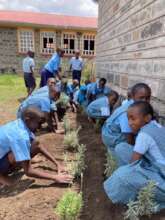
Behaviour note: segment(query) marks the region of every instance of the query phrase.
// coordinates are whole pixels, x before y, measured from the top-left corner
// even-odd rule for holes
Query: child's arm
[[[57,161],[47,150],[45,147],[39,146],[40,152],[41,154],[45,156],[45,157],[56,165],[58,169],[58,173],[65,171],[64,167],[58,162]]]
[[[131,159],[131,163],[137,160],[140,160],[142,158],[142,154],[135,152],[134,151]]]
[[[133,134],[131,133],[124,133],[124,134],[126,137],[127,143],[131,145],[134,145],[135,143],[135,139]]]
[[[31,161],[24,161],[21,163],[23,168],[26,175],[30,177],[40,178],[50,180],[52,180],[59,183],[70,183],[72,181],[73,177],[69,175],[60,175],[62,174],[55,175],[40,171],[32,168],[31,163]]]

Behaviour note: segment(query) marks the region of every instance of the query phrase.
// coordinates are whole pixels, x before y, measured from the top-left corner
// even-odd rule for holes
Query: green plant
[[[116,170],[117,166],[116,160],[115,159],[109,151],[106,155],[106,161],[104,175],[105,173],[106,177],[110,177],[115,170]]]
[[[68,158],[68,154],[66,153],[64,156],[64,160],[67,167],[67,169],[70,175],[74,176],[75,177],[81,177],[81,175],[84,171],[86,167],[85,162],[85,158],[86,146],[82,144],[78,146],[78,152],[76,154],[75,161],[73,161],[73,160],[69,162]]]
[[[76,161],[74,167],[75,175],[73,176],[77,177],[80,177],[81,175],[84,171],[86,167],[85,162],[85,158],[86,146],[82,144],[78,146],[78,153],[76,153]]]
[[[152,181],[150,181],[147,186],[143,187],[139,192],[137,197],[137,201],[130,201],[127,206],[128,206],[128,209],[125,214],[125,219],[136,220],[140,219],[139,218],[139,216],[141,216],[145,215],[149,217],[158,210],[158,206],[154,200],[155,195],[155,191],[156,183]]]
[[[69,98],[65,93],[61,93],[59,100],[56,101],[56,104],[59,104],[62,108],[66,108],[69,102]]]
[[[76,149],[76,148],[79,144],[78,132],[79,132],[81,128],[80,127],[75,131],[73,131],[67,132],[65,136],[64,137],[64,142],[63,142],[66,147],[70,149]]]
[[[71,131],[71,124],[69,119],[68,119],[66,115],[65,115],[63,120],[64,124],[64,128],[65,132],[66,133]]]
[[[138,202],[136,201],[130,201],[127,205],[128,208],[124,215],[124,219],[135,220],[139,220],[139,215]]]
[[[55,213],[59,216],[61,220],[76,220],[80,212],[83,205],[82,195],[80,192],[79,194],[75,192],[71,191],[67,192],[66,192],[58,203],[55,209]]]

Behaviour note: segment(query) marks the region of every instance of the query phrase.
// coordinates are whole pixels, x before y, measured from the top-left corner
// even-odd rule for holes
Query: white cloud
[[[36,11],[40,12],[64,14],[82,16],[97,16],[97,4],[95,3],[91,0],[45,0],[47,1],[41,0],[0,0],[0,9],[10,10],[29,11]]]

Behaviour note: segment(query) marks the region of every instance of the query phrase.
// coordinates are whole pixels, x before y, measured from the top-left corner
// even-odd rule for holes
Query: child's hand
[[[65,173],[67,173],[67,171],[65,167],[59,163],[58,164],[57,166],[58,170],[58,174]]]
[[[55,181],[59,183],[72,183],[73,179],[73,176],[69,175],[64,175],[60,174],[55,177]]]

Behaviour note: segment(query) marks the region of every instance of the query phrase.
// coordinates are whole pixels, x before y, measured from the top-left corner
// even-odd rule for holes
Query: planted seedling
[[[114,171],[115,171],[117,167],[117,163],[115,159],[109,151],[106,155],[106,161],[104,175],[105,173],[106,177],[110,177]]]
[[[65,132],[66,133],[71,131],[71,124],[69,119],[68,119],[66,115],[65,115],[63,120],[64,124],[64,128]]]
[[[82,144],[78,146],[78,152],[76,153],[76,157],[74,162],[73,160],[69,162],[68,158],[68,154],[66,153],[64,156],[64,160],[67,168],[67,172],[68,171],[70,175],[74,176],[75,178],[80,177],[81,177],[81,176],[84,171],[86,167],[85,162],[85,158],[86,146]]]
[[[155,191],[156,183],[152,181],[150,181],[147,186],[143,187],[139,192],[136,201],[130,201],[127,206],[128,208],[128,209],[125,214],[125,219],[134,220],[139,220],[139,217],[144,215],[150,217],[151,217],[152,214],[157,212],[158,208],[158,206],[154,200],[155,196]]]
[[[79,143],[79,141],[78,132],[79,132],[81,128],[80,127],[75,131],[73,131],[67,132],[65,136],[64,137],[64,142],[63,142],[65,146],[69,149],[73,149],[74,150],[78,147]]]
[[[58,203],[55,209],[55,213],[60,217],[60,220],[75,220],[77,219],[83,205],[82,194],[80,193],[78,193],[71,191],[67,192],[66,192]]]
[[[56,101],[56,104],[58,104],[63,108],[67,108],[67,107],[69,103],[69,98],[65,93],[61,93],[59,100]]]

